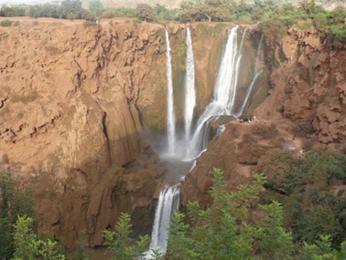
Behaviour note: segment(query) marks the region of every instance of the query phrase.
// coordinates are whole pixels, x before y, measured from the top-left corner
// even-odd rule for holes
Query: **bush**
[[[168,9],[164,6],[159,4],[156,4],[154,8],[155,13],[158,20],[163,20],[161,21],[170,20],[176,20],[178,17],[178,10],[176,9]]]
[[[103,10],[103,6],[101,1],[99,0],[93,0],[89,2],[89,9],[90,11],[95,17],[100,18],[100,17],[102,14]]]
[[[4,27],[8,27],[12,26],[12,23],[14,23],[10,20],[5,19],[7,20],[3,20],[0,22],[0,26]]]
[[[338,24],[336,25],[331,25],[330,28],[331,35],[333,39],[337,41],[342,43],[346,43],[346,24]]]
[[[103,18],[124,17],[135,17],[136,15],[136,10],[132,8],[106,8],[108,9],[104,9],[101,16]]]
[[[263,175],[257,175],[251,183],[239,186],[236,191],[229,193],[225,191],[226,185],[223,178],[223,172],[217,168],[212,171],[213,183],[210,192],[212,200],[211,204],[207,209],[203,209],[195,202],[189,202],[186,214],[176,212],[172,218],[168,242],[168,250],[164,259],[173,260],[188,260],[193,259],[197,260],[210,259],[337,259],[343,259],[346,255],[346,242],[342,243],[341,252],[333,249],[330,236],[320,236],[311,243],[294,244],[292,235],[284,226],[284,207],[279,202],[273,201],[264,205],[259,205],[260,197],[265,179]],[[122,215],[119,219],[116,229],[116,234],[110,232],[107,241],[112,241],[115,259],[130,259],[138,254],[123,255],[127,252],[134,252],[131,246],[135,243],[129,239],[130,228],[128,215]],[[162,259],[155,251],[156,259]]]
[[[10,17],[19,16],[25,16],[26,14],[27,6],[24,5],[10,6],[3,5],[0,9],[0,16]]]
[[[37,235],[32,231],[32,227],[33,221],[31,218],[25,216],[21,217],[19,216],[14,227],[15,231],[14,236],[15,249],[14,258],[17,259],[35,259],[64,260],[65,256],[61,253],[58,244],[54,241],[49,239],[43,240],[38,239]]]
[[[95,16],[88,11],[83,8],[80,0],[63,0],[60,5],[58,4],[49,4],[49,3],[38,5],[30,5],[10,6],[12,7],[5,6],[1,7],[0,12],[0,16],[10,17],[15,16],[45,17],[59,18],[68,19],[78,19],[95,20]]]
[[[270,162],[263,168],[268,178],[266,186],[269,190],[270,198],[278,200],[283,204],[284,208],[286,223],[293,231],[293,237],[296,242],[306,241],[312,243],[322,235],[331,235],[332,242],[334,247],[338,247],[346,238],[346,201],[333,192],[330,188],[331,182],[341,182],[346,183],[346,158],[332,155],[315,152],[311,152],[301,158],[297,158],[289,154],[281,154],[274,156]]]
[[[1,173],[0,176],[0,231],[0,259],[10,259],[14,252],[14,228],[13,228],[18,216],[22,215],[26,215],[34,218],[35,215],[33,207],[33,202],[30,190],[24,189],[25,190],[16,189],[10,174],[8,173]]]
[[[136,17],[143,21],[152,22],[156,20],[156,16],[154,10],[150,5],[146,4],[138,4],[136,10]]]
[[[115,228],[115,231],[105,230],[104,233],[105,240],[105,244],[114,257],[114,259],[120,260],[137,259],[143,255],[143,253],[147,248],[149,240],[149,236],[141,236],[138,241],[133,240],[130,236],[131,234],[132,226],[130,223],[130,218],[128,214],[122,213],[120,216]]]
[[[19,26],[20,24],[20,22],[18,21],[12,21],[7,19],[5,20],[0,21],[0,26],[5,27],[15,26]]]

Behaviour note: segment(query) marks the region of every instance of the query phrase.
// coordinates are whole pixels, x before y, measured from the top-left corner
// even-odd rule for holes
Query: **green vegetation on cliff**
[[[310,25],[314,26],[320,31],[324,33],[334,41],[346,43],[346,11],[344,7],[339,7],[331,11],[325,10],[313,0],[307,0],[301,1],[297,6],[285,1],[263,0],[250,1],[222,0],[183,0],[179,9],[169,9],[162,5],[158,4],[153,7],[147,4],[139,4],[136,9],[126,8],[104,8],[100,0],[92,0],[89,4],[89,12],[82,7],[81,1],[77,0],[65,0],[60,4],[48,4],[29,6],[30,5],[7,6],[0,7],[0,16],[5,16],[9,17],[14,16],[51,17],[69,19],[80,19],[93,20],[101,18],[124,17],[135,17],[140,20],[151,22],[175,20],[181,22],[206,21],[227,21],[251,23],[259,22],[264,23],[262,27],[268,30],[274,28],[276,34],[283,34],[287,26],[291,26],[295,24],[299,27],[303,28]]]
[[[65,259],[57,242],[50,239],[40,240],[36,233],[36,226],[37,226],[34,208],[33,207],[33,201],[30,190],[22,187],[15,186],[10,174],[8,173],[1,173],[0,176],[0,259],[43,259],[56,260]]]
[[[19,216],[29,216],[33,218],[35,215],[33,207],[33,201],[29,190],[22,190],[16,187],[15,186],[10,174],[8,173],[1,173],[0,176],[0,259],[8,259],[14,254],[15,248],[15,243],[14,238],[15,230],[14,226]]]
[[[267,191],[264,197],[264,201],[278,200],[284,206],[285,212],[285,220],[286,226],[292,230],[293,237],[295,242],[300,243],[304,241],[311,243],[318,239],[320,235],[329,235],[334,247],[338,248],[343,241],[346,240],[346,203],[344,186],[346,182],[346,158],[317,152],[311,152],[299,159],[288,153],[284,153],[276,155],[266,165],[263,170],[269,178],[266,184]]]
[[[91,13],[82,7],[81,1],[77,0],[65,0],[58,4],[53,4],[48,3],[39,5],[13,5],[9,6],[5,5],[0,8],[0,16],[11,17],[20,16],[43,17],[49,17],[67,19],[76,19],[95,20],[95,16]]]
[[[324,153],[312,152],[300,157],[288,153],[278,154],[266,163],[263,169],[264,174],[256,175],[252,182],[241,185],[233,192],[226,192],[226,184],[221,170],[215,168],[212,173],[213,184],[209,192],[211,200],[209,207],[201,208],[197,202],[190,202],[185,212],[178,212],[173,216],[168,244],[168,250],[165,259],[270,259],[346,259],[346,203],[344,186],[346,182],[346,158]],[[1,227],[0,240],[1,257],[7,259],[13,257],[17,259],[65,259],[57,242],[50,239],[42,239],[34,232],[35,226],[32,218],[25,215],[34,216],[30,196],[14,189],[10,174],[2,174],[0,181],[1,198],[0,202],[1,216],[0,223]],[[149,236],[142,237],[138,240],[133,239],[129,214],[121,214],[114,231],[108,230],[104,232],[105,244],[114,259],[133,259],[142,255],[148,246]],[[163,259],[158,252],[154,252],[155,259]]]
[[[305,157],[298,159],[291,156],[273,159],[266,169],[267,175],[257,175],[251,183],[239,186],[235,192],[226,192],[226,184],[223,178],[223,172],[217,168],[212,171],[213,184],[210,190],[211,204],[207,209],[201,209],[197,202],[189,202],[186,213],[178,212],[173,216],[168,244],[168,252],[164,259],[176,260],[207,259],[325,259],[345,259],[346,253],[345,231],[339,226],[345,224],[344,220],[346,207],[344,198],[339,198],[326,190],[334,180],[345,181],[346,168],[345,159],[326,154],[311,153]],[[112,238],[123,241],[131,241],[129,237],[130,231],[128,216],[120,219]],[[279,194],[284,193],[287,199],[278,196],[273,200],[269,199],[268,193],[274,190],[275,184]],[[126,232],[119,232],[119,227],[125,227]],[[131,249],[131,256],[140,254]],[[304,202],[296,196],[304,196]],[[316,194],[318,187],[321,194]],[[157,260],[161,258],[155,253]],[[265,191],[264,185],[270,191]],[[302,222],[298,226],[296,222]]]

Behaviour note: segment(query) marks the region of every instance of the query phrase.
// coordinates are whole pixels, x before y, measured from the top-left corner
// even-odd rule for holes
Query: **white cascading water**
[[[260,57],[260,52],[262,47],[263,41],[263,35],[262,35],[257,49],[256,58],[254,66],[254,76],[246,92],[246,94],[241,106],[241,107],[239,110],[235,115],[236,117],[240,117],[243,113],[247,104],[248,104],[249,99],[256,82],[259,76],[262,74],[263,70],[258,70],[257,65],[258,62]]]
[[[160,193],[158,204],[156,210],[151,239],[148,255],[150,256],[151,251],[154,249],[158,250],[164,254],[167,248],[167,242],[171,216],[174,212],[178,210],[179,204],[179,198],[180,192],[179,185],[173,185],[175,186],[165,187]]]
[[[185,109],[184,113],[185,133],[183,139],[177,142],[176,137],[173,90],[172,67],[171,51],[168,33],[166,29],[166,39],[167,49],[166,53],[167,81],[167,135],[168,151],[164,156],[166,159],[173,158],[180,161],[191,161],[190,172],[196,165],[195,159],[199,157],[206,149],[207,144],[204,137],[208,134],[208,122],[213,118],[224,115],[232,115],[236,117],[241,116],[246,106],[256,81],[262,71],[258,71],[257,66],[257,60],[259,59],[262,40],[260,42],[257,52],[254,72],[254,76],[248,88],[244,99],[238,112],[234,113],[241,57],[241,53],[246,31],[244,31],[239,46],[238,43],[238,25],[230,30],[214,88],[214,93],[212,101],[208,104],[201,116],[200,116],[194,129],[193,128],[193,114],[196,103],[194,59],[191,34],[190,29],[187,29],[186,38],[187,53],[186,58],[185,95]],[[146,259],[151,259],[151,253],[153,249],[158,250],[165,255],[166,251],[171,215],[178,210],[180,191],[179,184],[171,186],[167,186],[161,191],[156,209],[149,251],[147,252]],[[218,130],[220,135],[224,130],[223,125]],[[186,151],[186,153],[179,153],[177,145],[179,144],[180,151]]]
[[[237,86],[238,80],[241,57],[241,48],[243,43],[244,35],[239,48],[238,45],[238,34],[237,36],[238,25],[230,30],[227,41],[224,53],[219,70],[214,90],[214,96],[212,101],[207,106],[197,122],[196,128],[189,144],[187,159],[192,159],[196,157],[203,148],[203,134],[206,125],[210,119],[216,116],[227,115],[231,115],[234,107]],[[244,33],[245,36],[246,31]]]
[[[173,90],[172,67],[172,60],[170,43],[169,38],[169,34],[167,30],[165,30],[166,48],[166,66],[167,88],[167,139],[168,155],[173,155],[175,152],[176,141],[175,124],[174,100]]]
[[[190,139],[192,123],[193,119],[194,110],[196,103],[195,79],[195,74],[194,55],[193,50],[191,33],[190,28],[187,28],[186,35],[186,46],[187,50],[186,55],[186,63],[185,86],[185,103],[184,112],[185,134],[185,141],[188,141]]]

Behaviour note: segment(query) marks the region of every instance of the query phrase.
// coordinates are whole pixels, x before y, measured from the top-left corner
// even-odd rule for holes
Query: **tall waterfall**
[[[231,115],[237,117],[241,116],[246,106],[257,79],[262,71],[257,69],[257,62],[260,56],[260,50],[262,42],[262,37],[258,48],[254,70],[254,76],[246,91],[245,96],[241,104],[239,111],[235,112],[235,104],[237,97],[237,90],[242,49],[246,33],[245,29],[238,45],[238,25],[229,31],[227,41],[214,88],[213,98],[199,118],[195,126],[193,123],[193,116],[196,103],[195,78],[194,55],[193,53],[191,31],[188,27],[186,34],[186,44],[187,48],[186,61],[185,90],[184,124],[185,129],[183,137],[178,139],[176,135],[173,93],[172,70],[172,62],[168,31],[166,35],[167,50],[166,54],[167,60],[167,122],[168,156],[164,156],[166,160],[174,159],[173,165],[179,162],[191,162],[190,172],[196,165],[195,159],[199,157],[206,149],[208,142],[208,122],[213,118],[223,115]],[[179,206],[179,197],[180,193],[179,184],[171,186],[167,186],[161,191],[156,210],[151,239],[150,248],[147,254],[147,259],[150,259],[150,254],[153,249],[157,249],[165,254],[167,247],[167,243],[171,214],[177,210]],[[220,133],[225,129],[220,128]]]
[[[180,190],[178,185],[173,185],[175,186],[166,187],[162,190],[159,197],[158,204],[156,210],[153,228],[151,238],[149,253],[154,249],[160,250],[160,252],[165,253],[167,248],[167,242],[171,216],[174,212],[178,210],[179,204],[179,194]]]
[[[196,104],[195,78],[195,73],[194,56],[192,44],[192,40],[190,28],[187,28],[186,35],[186,45],[187,49],[186,56],[186,63],[185,86],[185,105],[184,110],[185,132],[185,141],[189,140],[191,133],[191,129],[193,118],[194,109]]]
[[[175,151],[176,140],[175,123],[174,101],[173,89],[172,68],[172,60],[170,43],[169,38],[169,34],[167,30],[165,30],[166,48],[166,66],[167,88],[167,135],[168,153],[169,155],[173,155]]]
[[[244,37],[242,39],[240,46],[238,48],[238,34],[237,36],[238,26],[231,28],[229,33],[223,57],[220,66],[215,86],[213,99],[207,106],[197,122],[197,125],[188,148],[188,158],[191,159],[196,157],[204,147],[203,146],[203,132],[206,131],[206,125],[212,117],[223,115],[231,115],[234,107],[235,100],[238,80],[241,57],[241,49]]]
[[[245,108],[248,103],[250,96],[257,80],[263,71],[264,70],[258,70],[258,68],[257,67],[260,56],[260,52],[262,47],[263,41],[263,35],[262,35],[257,49],[256,58],[254,66],[254,76],[246,92],[246,94],[241,106],[240,110],[235,114],[236,117],[240,117],[243,113]]]

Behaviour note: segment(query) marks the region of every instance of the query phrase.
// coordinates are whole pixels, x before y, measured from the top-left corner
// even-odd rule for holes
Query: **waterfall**
[[[231,115],[234,106],[241,58],[241,48],[238,47],[238,35],[237,37],[238,26],[231,28],[229,33],[223,57],[220,66],[214,90],[213,100],[207,106],[197,122],[197,125],[188,147],[188,157],[191,159],[197,156],[200,151],[205,148],[203,144],[203,132],[205,132],[205,127],[210,119],[213,117],[221,115]],[[246,30],[244,32],[240,47],[242,46],[244,37]]]
[[[186,63],[185,86],[185,108],[184,112],[185,130],[185,141],[189,140],[191,133],[191,125],[192,125],[194,109],[196,104],[195,78],[195,73],[194,56],[192,44],[192,40],[190,28],[187,28],[186,37],[186,45],[187,49],[186,56]]]
[[[151,239],[148,255],[154,249],[160,250],[161,253],[165,254],[167,247],[167,242],[168,238],[171,215],[178,210],[179,206],[179,200],[180,190],[178,185],[173,185],[175,186],[166,187],[162,190],[159,197],[158,204],[156,210]]]
[[[257,66],[257,62],[260,56],[260,50],[262,42],[262,37],[258,48],[254,70],[254,76],[247,90],[239,111],[235,113],[234,108],[237,96],[237,90],[240,66],[242,55],[241,55],[246,33],[246,28],[238,45],[238,25],[229,31],[225,48],[214,87],[213,99],[205,108],[202,114],[195,125],[193,123],[193,116],[196,103],[195,78],[194,55],[192,45],[191,31],[187,27],[186,36],[186,44],[187,48],[186,59],[185,92],[184,123],[184,136],[177,139],[175,125],[172,74],[172,62],[168,31],[166,29],[166,39],[167,49],[166,53],[167,61],[167,132],[168,156],[163,156],[166,160],[175,159],[174,163],[186,161],[191,163],[190,172],[196,167],[196,160],[206,149],[209,139],[209,130],[208,125],[209,121],[218,116],[225,115],[230,115],[238,117],[242,114],[246,106],[257,79],[262,71],[258,71]],[[173,213],[178,210],[180,193],[179,184],[171,186],[167,186],[161,191],[156,209],[149,251],[147,252],[146,259],[151,259],[150,255],[153,249],[158,249],[164,254],[167,249],[167,242],[172,212]],[[223,125],[216,130],[219,135],[225,130],[225,126]]]
[[[246,92],[246,94],[241,106],[241,107],[237,114],[236,112],[236,117],[240,117],[242,115],[247,104],[253,89],[258,78],[261,74],[264,71],[262,70],[258,70],[257,66],[260,56],[260,52],[262,48],[263,40],[263,35],[262,35],[257,49],[256,58],[254,66],[254,76]]]
[[[173,89],[172,68],[172,60],[170,43],[169,38],[169,34],[167,30],[165,30],[166,48],[166,66],[167,88],[167,134],[168,154],[172,156],[175,152],[176,137],[175,128],[175,123],[174,102]]]

